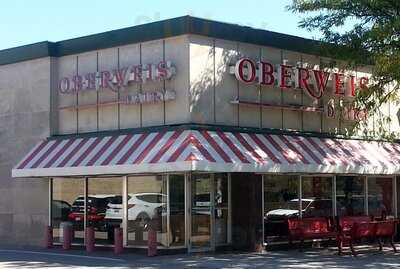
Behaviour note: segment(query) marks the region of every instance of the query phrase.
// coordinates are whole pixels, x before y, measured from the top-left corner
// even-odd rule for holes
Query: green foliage
[[[356,102],[370,111],[377,112],[383,103],[397,100],[397,93],[399,89],[400,73],[400,0],[293,0],[288,9],[299,14],[306,14],[305,18],[300,21],[299,26],[308,30],[321,32],[322,36],[324,54],[334,59],[342,59],[346,61],[350,68],[368,64],[373,66],[372,71],[371,84],[368,89],[362,89],[358,95]],[[391,133],[382,125],[375,128],[379,134],[374,134],[383,137],[393,137]],[[373,124],[387,124],[391,119],[379,119]]]

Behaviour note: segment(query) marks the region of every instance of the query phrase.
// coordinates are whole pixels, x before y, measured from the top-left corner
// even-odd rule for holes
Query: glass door
[[[191,230],[189,247],[191,252],[200,251],[214,250],[213,237],[213,214],[214,188],[212,175],[208,174],[198,174],[196,175],[192,175],[191,179],[190,196]]]
[[[229,208],[229,185],[228,174],[214,174],[214,219],[215,243],[216,247],[226,245],[230,243],[230,235],[229,222],[230,220],[229,215],[230,215]]]

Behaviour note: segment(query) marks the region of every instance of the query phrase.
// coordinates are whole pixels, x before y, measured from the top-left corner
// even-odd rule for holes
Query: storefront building
[[[86,227],[94,227],[96,245],[113,245],[113,227],[122,227],[125,247],[146,248],[149,227],[156,229],[158,246],[164,249],[181,249],[191,251],[207,251],[225,247],[248,249],[262,243],[266,245],[287,242],[284,220],[288,217],[370,215],[396,218],[398,213],[397,176],[400,170],[400,145],[394,142],[360,139],[383,128],[395,134],[399,131],[398,103],[385,103],[380,111],[367,111],[353,106],[355,95],[368,86],[370,66],[360,66],[353,70],[340,69],[341,61],[334,62],[319,54],[320,43],[311,40],[186,16],[85,37],[52,43],[46,42],[0,51],[1,132],[0,138],[3,142],[0,169],[5,184],[0,189],[4,203],[0,203],[0,239],[22,245],[43,243],[45,225],[51,225],[56,242],[62,240],[60,230],[65,224],[74,226],[74,244],[84,244]],[[383,122],[383,116],[390,116],[392,120]],[[345,138],[351,132],[353,139]]]

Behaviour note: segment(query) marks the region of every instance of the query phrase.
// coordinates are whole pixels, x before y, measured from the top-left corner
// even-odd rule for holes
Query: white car
[[[154,218],[159,214],[165,214],[164,209],[166,205],[167,200],[167,196],[165,194],[155,193],[139,193],[135,194],[128,194],[128,221],[136,221],[141,222],[143,226],[150,220]],[[122,222],[123,210],[121,202],[117,204],[109,203],[107,206],[105,217],[105,221],[110,224],[114,223],[114,227]]]
[[[282,217],[286,217],[297,216],[299,212],[298,207],[299,209],[299,200],[297,199],[293,199],[289,201],[288,201],[284,207],[285,208],[275,209],[270,211],[265,214],[265,218],[277,217],[281,218]],[[308,208],[314,201],[314,199],[302,199],[302,211],[303,213],[308,210]]]

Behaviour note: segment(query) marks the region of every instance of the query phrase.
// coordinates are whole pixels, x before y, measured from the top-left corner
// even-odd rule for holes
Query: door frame
[[[186,240],[189,253],[215,251],[216,247],[221,246],[226,246],[232,244],[232,223],[231,190],[231,173],[226,173],[227,177],[228,206],[227,212],[228,210],[227,228],[227,242],[223,244],[217,245],[216,240],[216,235],[215,231],[216,227],[215,210],[216,212],[215,201],[215,194],[216,190],[215,183],[215,173],[205,172],[201,172],[197,173],[186,173],[186,204],[186,232],[187,230]],[[205,174],[210,175],[211,184],[211,188],[210,223],[211,227],[210,228],[211,233],[210,236],[210,247],[205,247],[199,248],[193,247],[191,243],[192,227],[192,185],[193,175],[198,175]]]
[[[215,195],[214,180],[214,173],[194,173],[197,174],[206,174],[210,176],[211,193],[210,194],[210,247],[193,247],[191,237],[192,239],[192,190],[193,174],[189,172],[188,177],[187,183],[188,182],[186,191],[188,200],[187,201],[188,208],[187,215],[187,223],[188,227],[187,231],[188,231],[187,235],[188,239],[188,252],[191,253],[201,252],[214,251],[215,249],[215,220],[214,199]]]

